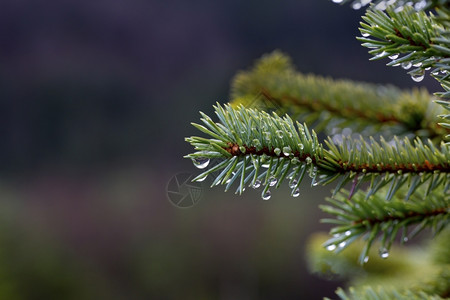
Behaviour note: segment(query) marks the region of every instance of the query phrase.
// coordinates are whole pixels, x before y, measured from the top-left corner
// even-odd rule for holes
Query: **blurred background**
[[[200,200],[191,208],[179,209],[170,202],[167,193],[171,180],[179,173],[195,174],[199,171],[182,156],[192,151],[183,137],[199,134],[189,123],[199,119],[198,110],[211,113],[214,102],[226,103],[228,99],[230,80],[237,71],[248,67],[263,54],[278,49],[290,55],[301,72],[379,83],[391,83],[407,89],[415,84],[403,69],[385,67],[386,61],[368,62],[369,54],[355,39],[362,12],[324,0],[241,1],[76,0],[1,0],[0,5],[0,187],[0,299],[320,299],[333,294],[340,281],[325,281],[307,271],[304,251],[307,238],[316,231],[325,231],[329,228],[319,224],[320,213],[317,207],[332,187],[312,189],[304,185],[300,198],[291,198],[287,187],[274,191],[270,201],[262,201],[258,192],[249,191],[243,196],[223,192],[223,187],[210,189],[200,185]],[[432,92],[440,89],[429,79],[423,82]]]

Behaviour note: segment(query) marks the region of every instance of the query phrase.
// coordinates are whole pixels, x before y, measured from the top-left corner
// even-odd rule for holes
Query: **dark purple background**
[[[306,186],[299,199],[289,198],[287,188],[276,191],[270,201],[264,202],[252,190],[240,198],[219,188],[205,190],[202,201],[191,209],[181,210],[172,206],[166,198],[166,183],[178,172],[197,172],[191,163],[181,157],[192,150],[183,137],[198,133],[188,124],[199,119],[199,110],[210,113],[215,102],[227,102],[230,79],[238,70],[249,67],[262,54],[279,49],[291,55],[299,70],[323,75],[409,87],[416,85],[402,69],[385,67],[386,61],[369,63],[367,51],[355,39],[361,12],[323,0],[319,1],[188,1],[124,0],[62,1],[3,0],[0,4],[0,185],[0,288],[0,298],[19,299],[232,299],[319,299],[323,296],[331,296],[338,283],[323,281],[307,273],[303,251],[307,237],[319,229],[317,206],[328,193],[329,188],[312,190]],[[439,88],[429,79],[426,83],[433,91]]]

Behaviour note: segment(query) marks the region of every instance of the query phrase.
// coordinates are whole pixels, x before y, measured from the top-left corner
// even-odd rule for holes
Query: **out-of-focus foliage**
[[[407,299],[407,295],[413,295],[419,299],[424,295],[432,299],[439,299],[447,297],[450,290],[450,265],[448,261],[450,257],[450,251],[448,247],[448,240],[450,236],[450,231],[447,230],[435,238],[429,246],[425,247],[411,246],[407,248],[394,245],[389,253],[385,254],[383,245],[377,243],[369,253],[369,259],[362,269],[355,259],[364,245],[360,242],[352,243],[347,250],[336,255],[321,246],[327,238],[325,234],[317,234],[311,237],[307,249],[307,261],[312,272],[322,276],[334,278],[338,277],[348,279],[348,285],[353,287],[349,297],[356,300],[359,295],[368,295],[372,293],[378,294],[381,298],[397,299],[395,294],[404,295],[403,299]],[[346,295],[342,290],[339,294]],[[429,295],[436,295],[435,298]],[[372,292],[370,287],[374,287]]]

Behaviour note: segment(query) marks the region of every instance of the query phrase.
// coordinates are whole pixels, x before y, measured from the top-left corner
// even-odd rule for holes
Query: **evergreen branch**
[[[276,51],[268,55],[263,56],[250,71],[240,72],[235,78],[232,85],[231,94],[234,106],[241,104],[247,107],[256,107],[265,110],[274,110],[281,114],[288,113],[295,119],[302,119],[319,131],[326,128],[351,127],[356,131],[362,131],[367,135],[382,132],[390,131],[397,135],[405,135],[411,132],[418,136],[434,138],[440,140],[450,130],[437,125],[438,121],[437,115],[442,113],[442,108],[431,102],[431,96],[424,90],[403,91],[391,86],[384,86],[353,82],[346,80],[337,80],[311,75],[304,75],[295,71],[289,57]]]
[[[358,173],[396,173],[400,174],[407,173],[434,172],[450,172],[450,148],[445,144],[441,142],[441,149],[436,149],[430,140],[426,145],[420,139],[416,139],[413,144],[407,137],[401,140],[395,137],[388,143],[381,136],[381,143],[377,142],[371,137],[371,143],[367,144],[361,136],[361,140],[354,140],[343,136],[343,140],[340,145],[336,146],[331,139],[325,142],[340,168],[337,169],[341,172],[345,172],[352,171]]]
[[[344,138],[340,145],[335,145],[330,138],[326,143],[327,149],[319,141],[314,131],[309,131],[306,124],[294,123],[289,116],[280,117],[276,114],[269,115],[268,113],[243,107],[235,108],[217,105],[215,109],[221,123],[216,123],[209,117],[202,113],[204,125],[192,124],[212,138],[192,137],[185,139],[194,146],[197,152],[187,155],[199,168],[206,168],[209,160],[213,158],[224,159],[220,163],[205,171],[193,180],[202,181],[210,174],[222,170],[217,176],[213,184],[226,184],[227,191],[235,181],[239,183],[237,192],[242,193],[246,184],[257,187],[264,185],[263,198],[270,197],[270,186],[279,187],[282,181],[289,178],[293,196],[298,196],[299,192],[298,188],[307,171],[312,179],[312,185],[327,184],[339,179],[335,194],[347,183],[353,180],[353,186],[350,196],[360,188],[362,182],[371,181],[367,197],[374,193],[382,187],[390,183],[390,191],[385,198],[389,200],[399,188],[407,183],[411,186],[407,198],[420,186],[427,183],[427,194],[441,185],[449,189],[450,155],[450,146],[442,143],[439,150],[432,143],[424,144],[419,138],[413,143],[406,139],[402,141],[395,139],[392,145],[382,139],[380,144],[372,140],[368,143],[362,139],[358,141]]]
[[[368,52],[374,56],[371,60],[381,59],[390,57],[391,61],[386,65],[391,66],[401,66],[407,70],[414,67],[409,73],[414,81],[418,82],[423,79],[427,70],[434,69],[430,71],[432,75],[440,81],[444,80],[445,74],[440,76],[439,71],[446,73],[449,68],[448,64],[450,60],[450,47],[449,32],[434,15],[428,15],[423,11],[418,12],[410,6],[404,6],[403,11],[397,11],[391,7],[387,8],[385,12],[377,10],[369,10],[363,18],[360,29],[362,36],[357,38],[365,47],[373,49]],[[399,54],[406,54],[400,58]]]
[[[373,60],[388,57],[392,59],[388,66],[401,66],[405,69],[409,69],[414,66],[413,70],[408,72],[414,81],[420,81],[424,78],[426,70],[430,70],[432,76],[439,81],[447,92],[437,94],[443,99],[438,101],[448,113],[449,109],[448,101],[450,86],[450,29],[450,8],[448,3],[441,1],[437,7],[438,16],[428,15],[423,11],[415,12],[413,8],[406,6],[400,13],[389,7],[385,13],[381,11],[368,11],[364,19],[367,23],[361,23],[360,31],[363,37],[358,39],[363,42],[363,46],[374,49],[368,52],[374,55]],[[450,122],[439,122],[437,125],[446,130],[450,129]],[[449,120],[450,115],[441,113],[439,117]],[[407,53],[402,57],[398,58],[400,53]],[[448,131],[446,138],[450,138]],[[370,34],[374,39],[369,39]]]
[[[338,225],[330,231],[335,236],[327,241],[324,245],[328,250],[340,252],[360,237],[367,241],[358,261],[362,264],[368,260],[368,253],[375,239],[379,238],[381,243],[380,254],[383,259],[389,255],[389,250],[393,242],[399,233],[401,234],[401,241],[405,242],[410,239],[425,228],[431,228],[437,234],[450,223],[450,194],[441,186],[425,197],[416,192],[412,195],[408,201],[404,200],[405,191],[396,194],[390,201],[386,201],[384,195],[391,191],[386,188],[367,198],[363,192],[356,193],[350,202],[348,198],[349,191],[337,194],[334,198],[328,198],[329,205],[320,206],[322,210],[337,217],[334,219],[325,219],[321,222]],[[408,228],[414,225],[417,226],[407,235]]]
[[[377,291],[380,285],[390,295],[385,299],[395,299],[391,291],[396,291],[400,294],[412,292],[416,294],[423,292],[429,295],[438,295],[443,298],[450,296],[450,269],[448,264],[450,251],[448,244],[450,236],[450,230],[444,230],[425,247],[411,249],[394,244],[390,250],[389,261],[382,257],[385,253],[372,248],[369,253],[370,260],[362,266],[356,263],[354,258],[359,254],[364,246],[363,241],[359,240],[353,243],[343,252],[338,255],[324,249],[322,245],[327,238],[327,234],[314,234],[309,240],[307,246],[308,268],[317,275],[327,278],[338,276],[338,278],[348,281],[348,286],[353,286],[352,291],[359,293],[370,287]]]
[[[222,170],[214,180],[213,185],[220,184],[227,184],[226,191],[230,188],[233,182],[239,182],[237,192],[242,193],[245,189],[244,185],[249,184],[257,189],[261,184],[265,186],[262,193],[264,199],[270,199],[269,188],[273,186],[279,187],[284,179],[289,178],[293,196],[298,196],[299,192],[298,188],[306,172],[314,179],[312,184],[316,184],[317,170],[316,164],[323,156],[323,146],[319,142],[316,134],[308,129],[306,124],[295,123],[287,116],[281,118],[275,114],[269,115],[268,113],[242,107],[235,109],[228,105],[224,106],[215,106],[217,116],[222,123],[214,123],[209,117],[204,114],[202,120],[206,126],[194,124],[198,129],[214,138],[208,139],[197,137],[186,138],[198,151],[186,156],[202,167],[206,167],[208,159],[219,157],[225,160],[193,179],[202,180],[211,173]]]
[[[382,137],[380,144],[371,138],[370,145],[362,139],[358,141],[345,137],[340,145],[333,144],[331,140],[325,141],[328,148],[324,160],[320,165],[325,165],[329,168],[335,167],[334,171],[343,175],[339,181],[333,195],[337,193],[345,184],[353,180],[353,187],[349,194],[350,199],[362,182],[371,181],[366,195],[366,199],[388,184],[390,184],[390,189],[386,196],[386,200],[390,200],[398,190],[407,183],[409,187],[406,200],[422,185],[427,184],[426,195],[440,185],[444,186],[446,190],[450,188],[450,146],[442,142],[439,150],[431,142],[424,144],[420,139],[416,139],[413,144],[407,137],[401,141],[395,138],[388,144]]]
[[[369,286],[367,286],[357,289],[351,287],[347,293],[342,288],[338,288],[336,293],[341,300],[385,300],[389,299],[402,300],[436,300],[447,299],[437,295],[431,295],[424,292],[399,291],[391,287],[387,289],[380,286],[375,289]]]
[[[429,1],[419,0],[408,1],[400,0],[392,0],[388,1],[384,0],[332,0],[333,2],[343,4],[347,3],[352,2],[352,8],[357,10],[369,4],[374,4],[370,7],[377,10],[385,10],[389,5],[391,8],[402,9],[406,3],[406,5],[411,5],[416,11],[431,9],[448,5],[447,0],[427,0]]]

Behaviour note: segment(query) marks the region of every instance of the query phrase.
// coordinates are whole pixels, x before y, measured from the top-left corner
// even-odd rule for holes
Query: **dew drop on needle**
[[[203,169],[207,167],[210,161],[210,159],[208,158],[198,157],[193,159],[193,164],[199,169]]]

